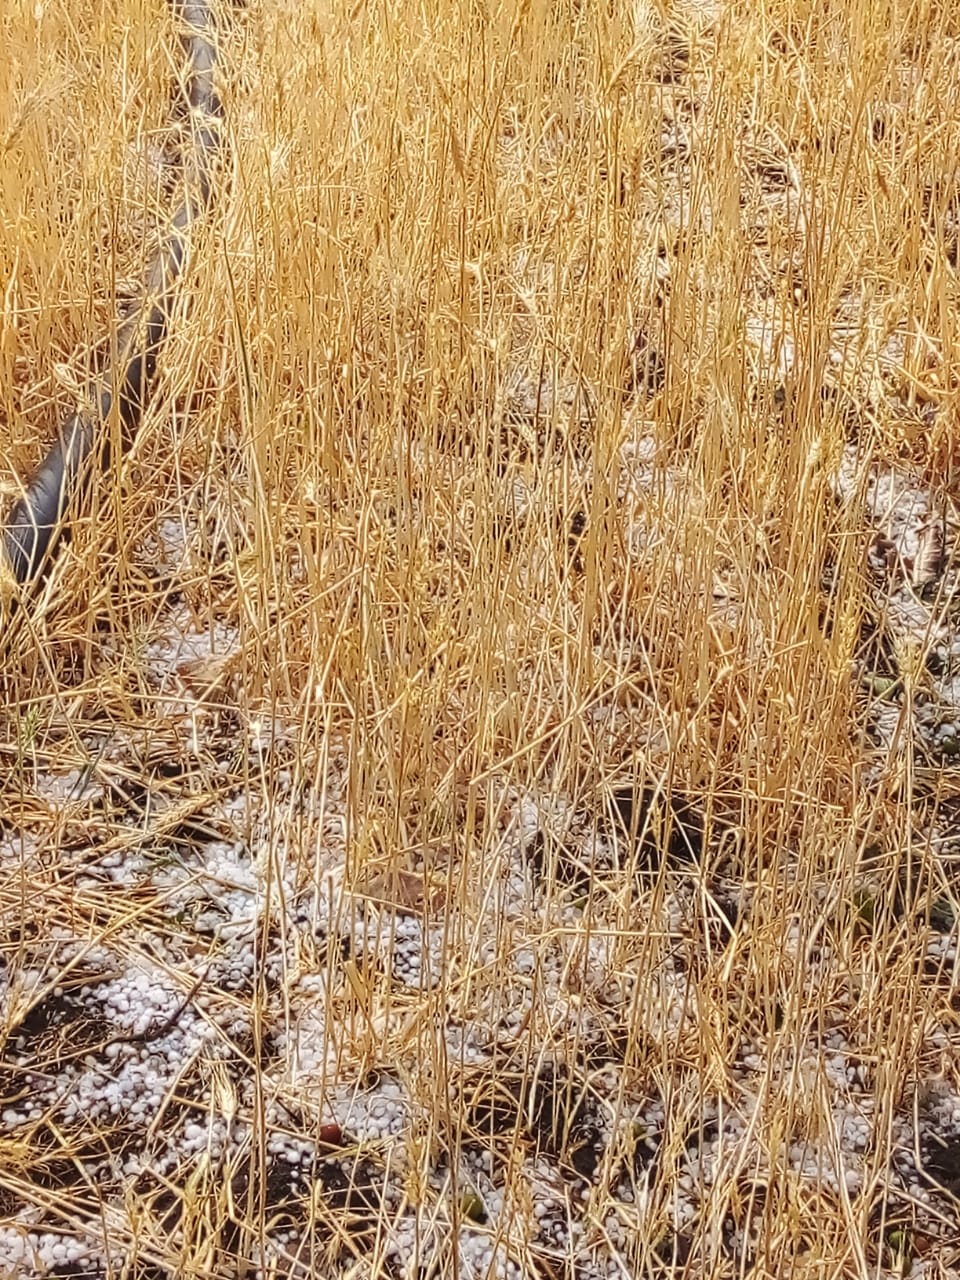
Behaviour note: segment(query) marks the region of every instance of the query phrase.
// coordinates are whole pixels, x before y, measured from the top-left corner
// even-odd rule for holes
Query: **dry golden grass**
[[[835,498],[844,449],[908,468],[939,504],[953,501],[958,377],[957,239],[960,216],[960,25],[951,5],[930,0],[756,0],[734,3],[257,0],[219,14],[228,157],[214,214],[197,233],[181,309],[134,453],[110,475],[34,602],[2,636],[0,939],[5,1058],[50,994],[103,980],[103,959],[161,964],[183,999],[218,955],[219,938],[202,931],[155,870],[98,886],[84,872],[106,856],[191,859],[200,823],[249,846],[261,896],[250,985],[212,990],[204,1012],[226,1044],[232,1015],[248,1029],[226,1058],[198,1050],[152,1120],[154,1139],[191,1107],[247,1126],[234,1146],[103,1193],[76,1171],[133,1141],[127,1129],[70,1125],[55,1113],[0,1130],[0,1212],[111,1243],[115,1276],[238,1276],[272,1229],[267,1114],[282,1102],[294,1137],[330,1138],[328,1094],[378,1073],[402,1079],[410,1107],[401,1145],[357,1142],[351,1198],[316,1179],[298,1192],[301,1263],[276,1263],[275,1274],[402,1274],[387,1253],[388,1223],[413,1211],[437,1276],[466,1275],[453,1241],[472,1204],[435,1178],[468,1147],[487,1144],[504,1207],[489,1234],[524,1276],[592,1276],[571,1243],[550,1251],[530,1233],[529,1140],[481,1132],[500,1094],[533,1116],[545,1062],[569,1085],[579,1050],[560,1006],[623,1025],[607,1141],[587,1200],[567,1204],[599,1256],[619,1214],[621,1274],[736,1275],[745,1264],[723,1233],[752,1234],[753,1275],[877,1276],[904,1262],[946,1276],[957,1219],[939,1200],[919,1223],[887,1204],[896,1126],[935,1087],[958,1084],[954,960],[930,974],[930,908],[955,896],[929,832],[949,826],[951,773],[919,756],[907,724],[885,760],[863,739],[867,704],[856,674],[869,624],[865,468],[845,501]],[[170,84],[180,62],[174,22],[162,0],[7,4],[1,34],[10,76],[0,88],[0,458],[9,495],[74,400],[169,204]],[[331,980],[313,1034],[328,1052],[306,1084],[266,1040],[303,1023],[303,976],[333,970],[342,912],[387,902],[446,933],[438,971],[413,987],[350,958]],[[571,830],[656,787],[698,813],[704,842],[696,874],[662,860],[644,880],[634,863],[672,834],[659,828],[576,890],[562,880]],[[811,1062],[841,1032],[873,1117],[856,1189],[800,1174],[782,1152],[835,1146],[836,1088]],[[688,1145],[709,1104],[742,1112],[745,1137],[693,1192],[681,1182]],[[641,1099],[661,1099],[664,1121],[655,1176],[628,1204],[614,1189],[645,1135],[616,1117]],[[448,1023],[490,1029],[516,1008],[509,1044],[480,1064],[452,1060],[441,1030]],[[529,805],[537,806],[546,888],[510,898]],[[716,902],[720,884],[742,886],[749,910],[729,929]],[[104,1054],[117,1030],[80,1023],[73,1047]],[[44,1039],[33,1059],[55,1076],[73,1046]],[[212,643],[178,660],[170,636],[189,626]],[[0,1067],[1,1112],[31,1079]],[[542,1142],[561,1169],[570,1132]],[[674,1206],[687,1193],[700,1208],[684,1227]],[[900,655],[909,698],[922,674]]]

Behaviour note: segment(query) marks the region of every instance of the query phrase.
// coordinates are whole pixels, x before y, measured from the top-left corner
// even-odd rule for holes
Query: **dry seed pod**
[[[916,589],[929,585],[938,580],[942,574],[945,566],[945,541],[942,521],[935,518],[928,521],[920,528],[917,553],[914,559],[911,574],[911,585]]]

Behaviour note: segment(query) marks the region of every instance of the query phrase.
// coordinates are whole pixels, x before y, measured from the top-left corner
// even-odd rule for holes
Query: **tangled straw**
[[[214,85],[217,52],[213,17],[207,0],[171,0],[181,19],[186,65],[181,94],[189,109],[191,143],[185,165],[185,195],[146,271],[142,303],[118,325],[115,356],[88,387],[88,404],[62,422],[57,437],[5,521],[0,542],[0,607],[8,614],[25,588],[39,577],[58,540],[81,505],[92,473],[108,461],[111,417],[116,411],[123,450],[129,448],[148,401],[159,351],[168,330],[178,283],[186,261],[189,229],[212,203],[214,162],[221,143],[222,106]]]

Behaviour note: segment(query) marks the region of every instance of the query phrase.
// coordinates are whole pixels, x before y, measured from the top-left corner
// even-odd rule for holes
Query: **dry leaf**
[[[421,915],[425,907],[435,909],[442,904],[444,895],[442,887],[432,886],[422,875],[402,870],[379,873],[371,879],[364,894],[373,904]]]

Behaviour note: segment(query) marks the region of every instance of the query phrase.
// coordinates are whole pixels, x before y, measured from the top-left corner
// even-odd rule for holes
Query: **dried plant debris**
[[[481,952],[480,963],[508,963],[498,990],[478,991],[467,1024],[436,1023],[448,1067],[429,1095],[413,1082],[428,1067],[416,1049],[397,1046],[399,1072],[364,1073],[350,1048],[379,992],[394,991],[398,1027],[408,1017],[405,993],[447,988],[459,970],[457,931],[397,900],[410,876],[389,885],[375,878],[354,893],[337,877],[320,899],[295,877],[274,886],[239,844],[200,842],[178,864],[117,866],[113,893],[136,884],[145,923],[138,954],[87,943],[68,928],[7,929],[1,1139],[10,1154],[1,1179],[9,1218],[1,1236],[12,1274],[108,1276],[112,1267],[164,1269],[162,1241],[207,1249],[208,1274],[227,1277],[242,1263],[260,1274],[348,1274],[358,1260],[375,1258],[379,1275],[401,1274],[415,1256],[423,1266],[446,1266],[455,1249],[461,1274],[483,1276],[492,1264],[519,1278],[531,1264],[551,1274],[604,1274],[646,1258],[654,1272],[674,1257],[703,1258],[714,1188],[732,1158],[758,1169],[724,1219],[720,1247],[733,1266],[750,1265],[762,1230],[768,1154],[756,1142],[753,1115],[771,1067],[760,1044],[742,1043],[724,1093],[709,1093],[692,1073],[686,1090],[667,1099],[651,1084],[666,1046],[696,1033],[696,990],[733,936],[760,923],[736,907],[717,906],[724,927],[704,951],[713,917],[698,924],[694,899],[669,895],[657,916],[651,887],[645,891],[646,929],[662,930],[661,993],[640,1011],[630,986],[639,979],[624,936],[612,951],[594,931],[614,900],[587,884],[589,903],[530,896],[522,865],[531,855],[520,821],[515,826],[520,875],[505,861],[500,896],[479,936],[498,919],[518,944]],[[797,1134],[777,1158],[799,1188],[857,1195],[873,1138],[874,1103],[847,1033],[837,1030],[776,1070],[821,1072],[834,1092],[834,1138]],[[960,1107],[960,1096],[946,1091],[924,1130],[922,1164],[910,1165],[909,1106],[901,1111],[902,1152],[890,1169],[906,1193],[915,1185],[950,1200],[950,1137],[938,1138],[944,1105]],[[175,964],[150,958],[162,946],[148,900],[159,893],[187,941],[206,937],[202,951]],[[584,1209],[600,1193],[608,1207],[603,1246],[585,1230]],[[647,1230],[647,1216],[678,1177],[666,1221],[654,1234]],[[539,806],[527,796],[518,807],[528,825]],[[132,1235],[127,1215],[134,1204],[142,1226]],[[429,1154],[420,1147],[425,1125],[434,1134]],[[542,930],[561,926],[557,947]],[[204,923],[216,899],[216,926]],[[547,1008],[551,1025],[534,1030]],[[81,896],[75,911],[96,906]]]
[[[0,1278],[610,1280],[626,1277],[957,1276],[960,1104],[960,854],[954,346],[957,201],[945,159],[957,153],[958,32],[948,6],[808,6],[802,21],[771,6],[651,5],[398,6],[385,25],[370,6],[265,5],[222,16],[224,91],[243,172],[194,258],[196,305],[175,319],[153,409],[117,481],[4,642],[0,707]],[[62,5],[10,13],[13,77],[0,102],[18,182],[0,187],[0,259],[11,264],[0,344],[0,451],[11,498],[32,422],[54,421],[51,351],[82,344],[87,318],[63,300],[66,277],[123,281],[139,251],[163,156],[178,147],[150,78],[169,53],[154,15],[123,6],[103,23],[70,11],[70,84],[63,85]],[[101,201],[104,156],[127,155],[121,198]]]
[[[857,482],[858,465],[850,453],[841,472],[839,492],[848,496],[864,476],[867,513],[875,527],[865,549],[869,579],[869,598],[862,622],[863,645],[857,654],[862,687],[869,700],[868,728],[877,743],[889,750],[894,741],[915,743],[919,752],[933,763],[948,763],[960,749],[960,682],[957,677],[956,600],[958,581],[954,552],[957,522],[942,503],[938,511],[931,490],[904,473],[868,465]]]

